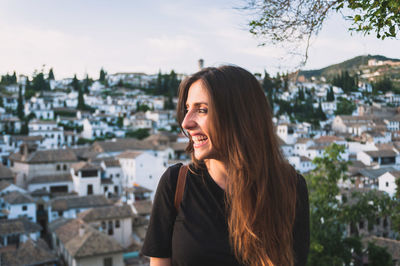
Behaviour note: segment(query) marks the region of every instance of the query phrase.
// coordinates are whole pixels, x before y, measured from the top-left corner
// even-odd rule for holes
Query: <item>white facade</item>
[[[160,178],[163,173],[167,167],[166,161],[159,157],[156,157],[146,152],[141,152],[140,154],[133,158],[132,157],[124,158],[122,153],[118,158],[120,162],[122,170],[124,174],[124,179],[123,183],[124,187],[132,187],[135,183],[151,190],[154,192],[156,189]]]
[[[49,122],[38,121],[34,121],[29,123],[28,128],[29,126],[29,136],[41,136],[44,138],[40,145],[39,149],[53,149],[59,147],[61,147],[64,143],[64,134],[63,129],[62,127],[58,127],[56,121],[52,122],[48,121]]]
[[[381,175],[378,179],[378,184],[379,182],[378,188],[379,190],[384,191],[390,195],[390,197],[393,197],[395,195],[397,186],[396,184],[396,180],[399,178],[395,176],[394,173],[388,172],[384,173],[386,174]]]
[[[291,157],[287,157],[288,162],[295,168],[298,172],[303,173],[313,170],[315,167],[313,163],[308,159],[301,156],[289,156]]]
[[[74,191],[80,196],[85,196],[95,194],[93,195],[102,194],[104,193],[101,190],[101,170],[97,170],[94,175],[94,173],[87,176],[85,176],[84,171],[85,170],[79,170],[76,172],[72,167],[71,171],[72,179],[73,179]]]

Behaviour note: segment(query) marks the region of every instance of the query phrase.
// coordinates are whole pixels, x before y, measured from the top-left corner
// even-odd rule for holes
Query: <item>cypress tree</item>
[[[53,71],[53,69],[52,67],[49,71],[48,78],[48,80],[54,80],[55,79]]]
[[[83,90],[80,88],[78,88],[78,100],[77,109],[80,110],[85,110],[86,105],[85,105],[84,101],[84,97]]]
[[[17,111],[17,115],[21,121],[22,119],[23,121],[24,115],[24,111],[23,100],[22,91],[22,87],[21,85],[19,86],[18,99]]]
[[[99,76],[99,81],[103,83],[104,81],[105,83],[106,77],[106,73],[103,68],[101,68]]]
[[[76,74],[75,74],[73,79],[71,83],[72,86],[74,91],[78,91],[79,93],[80,87],[79,80],[77,79]]]
[[[264,70],[264,77],[263,81],[262,86],[265,92],[267,92],[271,89],[272,89],[274,85],[270,76],[267,72],[268,71]]]

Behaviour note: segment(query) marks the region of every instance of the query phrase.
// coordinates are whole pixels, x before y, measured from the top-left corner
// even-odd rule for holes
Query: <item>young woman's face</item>
[[[203,87],[202,83],[199,79],[191,85],[188,92],[188,96],[186,102],[186,114],[184,119],[182,123],[182,127],[187,131],[193,141],[194,155],[197,160],[211,159],[215,157],[215,151],[213,148],[211,140],[209,134],[210,123],[208,119],[208,110],[210,103],[210,99],[206,89]]]

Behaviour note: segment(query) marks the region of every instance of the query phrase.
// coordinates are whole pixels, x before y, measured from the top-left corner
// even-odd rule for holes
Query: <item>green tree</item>
[[[78,89],[78,98],[77,109],[80,110],[86,110],[86,106],[84,101],[84,97],[83,88],[82,90],[79,86]]]
[[[140,140],[141,140],[148,137],[150,135],[149,133],[149,129],[138,129],[134,131],[131,131],[127,132],[125,136],[127,137],[131,137],[136,138]]]
[[[76,74],[75,74],[71,83],[71,85],[73,88],[73,90],[79,92],[80,90],[80,83],[76,76]]]
[[[398,233],[400,236],[400,178],[397,178],[395,182],[396,184],[396,192],[394,196],[394,203],[395,201],[394,208],[394,213],[393,211],[391,216],[392,224],[392,229]]]
[[[48,76],[48,80],[55,80],[55,77],[53,72],[53,68],[50,68]]]
[[[323,112],[321,102],[319,102],[318,108],[315,110],[316,114],[315,113],[316,119],[324,121],[327,119],[326,114]]]
[[[264,77],[263,79],[262,86],[265,92],[269,92],[268,91],[273,89],[274,85],[272,79],[269,74],[265,69],[264,71]]]
[[[335,115],[351,115],[356,108],[356,104],[349,100],[345,98],[340,98],[338,104],[337,102],[337,107],[335,113]]]
[[[23,120],[25,115],[24,114],[24,105],[22,91],[22,87],[20,84],[18,93],[17,108],[17,115],[20,120]]]
[[[314,158],[313,163],[317,166],[311,173],[305,176],[309,190],[310,210],[310,249],[308,265],[340,265],[346,263],[350,263],[352,255],[350,250],[349,245],[355,245],[356,240],[350,241],[344,236],[345,226],[338,218],[340,214],[340,210],[338,207],[340,203],[337,197],[339,194],[338,181],[342,179],[346,180],[347,178],[345,174],[347,169],[348,163],[340,159],[340,154],[344,152],[344,147],[334,144],[327,148],[322,158]]]
[[[350,14],[343,17],[354,24],[348,29],[351,31],[361,32],[365,34],[376,33],[377,39],[384,39],[387,37],[395,38],[398,34],[400,23],[400,1],[396,0],[382,0],[378,1],[364,0],[340,0],[328,1],[312,0],[298,1],[276,0],[246,0],[247,4],[243,9],[250,10],[253,17],[249,23],[249,27],[250,33],[262,38],[261,46],[267,43],[280,44],[285,42],[294,43],[298,43],[303,41],[307,41],[307,47],[305,53],[305,61],[307,60],[308,44],[311,37],[318,34],[327,17],[333,12],[341,12],[344,10],[350,10]]]
[[[355,224],[364,220],[370,221],[367,226],[373,226],[377,217],[383,217],[393,212],[393,202],[387,195],[374,191],[363,193],[356,192],[350,193],[341,192],[337,184],[340,180],[344,181],[349,180],[347,173],[348,162],[340,158],[345,149],[343,145],[333,144],[326,149],[323,158],[314,158],[313,163],[317,167],[306,176],[309,191],[310,211],[310,251],[308,265],[348,265],[351,263],[354,265],[361,265],[361,259],[363,255],[361,243]],[[347,231],[348,224],[351,231]]]
[[[327,95],[326,100],[327,102],[331,102],[334,101],[335,97],[334,99],[334,92],[332,87],[330,87],[327,91]]]
[[[25,87],[25,96],[24,94],[25,100],[28,100],[36,94],[34,93],[36,93],[34,89],[33,89],[28,77],[27,76]]]
[[[85,93],[89,93],[89,86],[93,83],[92,79],[89,78],[88,73],[83,81],[83,84],[82,84],[84,92]]]
[[[386,92],[391,91],[395,88],[394,87],[392,80],[387,76],[385,76],[381,79],[372,84],[373,88],[373,93],[376,94],[379,92],[385,93]]]
[[[105,83],[106,79],[106,77],[107,73],[105,72],[103,68],[101,68],[99,76],[99,80],[101,83]]]
[[[369,242],[368,245],[367,249],[368,257],[368,265],[373,266],[389,266],[393,265],[392,257],[390,253],[386,250],[386,248],[378,246],[371,242]]]
[[[22,135],[28,135],[29,133],[29,129],[28,125],[29,121],[28,119],[24,119],[24,121],[22,123],[20,133]]]
[[[177,96],[178,89],[179,85],[179,81],[177,77],[177,75],[174,70],[171,70],[170,75],[169,73],[168,86],[168,95],[173,96]]]
[[[117,124],[118,128],[122,128],[123,126],[124,117],[122,116],[118,116]]]
[[[298,94],[298,98],[300,101],[304,101],[305,99],[304,88],[299,88]]]
[[[149,110],[151,110],[151,109],[148,105],[140,103],[141,102],[137,102],[136,105],[136,112],[141,112],[139,111],[145,112]]]
[[[163,80],[162,74],[160,69],[157,76],[157,78],[155,86],[155,93],[158,94],[162,94],[162,78]]]
[[[35,74],[32,80],[32,86],[31,84],[32,89],[36,92],[48,91],[50,90],[50,86],[47,80],[45,80],[44,75],[42,72]]]

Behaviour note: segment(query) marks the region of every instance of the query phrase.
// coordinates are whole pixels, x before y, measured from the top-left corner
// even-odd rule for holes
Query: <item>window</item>
[[[60,165],[57,164],[56,166],[56,170],[59,171],[60,171],[61,168]]]
[[[359,223],[359,228],[362,229],[364,228],[364,223],[365,222],[361,221]]]
[[[64,171],[67,170],[67,165],[65,164],[64,163],[63,168]]]
[[[113,235],[113,228],[114,230],[113,226],[113,223],[114,222],[110,221],[108,223],[108,235]]]
[[[108,258],[104,258],[103,263],[104,266],[112,266],[112,258],[110,257],[106,257]]]
[[[115,226],[116,228],[120,228],[120,221],[118,220],[115,221]]]
[[[107,222],[103,221],[101,223],[102,230],[106,230],[106,223]]]
[[[87,187],[87,195],[92,195],[93,193],[93,185],[92,184],[88,184]]]
[[[27,206],[25,205],[22,206],[22,211],[27,211]]]
[[[389,185],[389,182],[386,182],[386,187],[390,186]]]
[[[110,178],[113,178],[113,174],[110,174]]]
[[[120,174],[117,173],[116,176],[118,179],[120,176]]]

